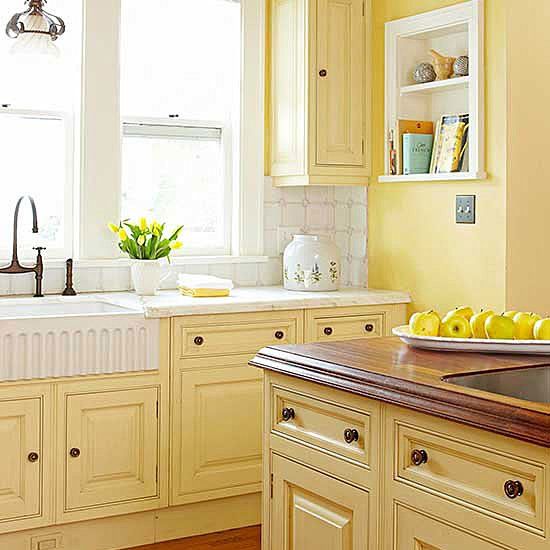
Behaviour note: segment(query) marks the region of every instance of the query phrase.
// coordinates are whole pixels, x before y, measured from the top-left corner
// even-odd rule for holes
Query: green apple
[[[472,308],[468,306],[460,306],[462,307],[458,307],[453,310],[449,311],[445,316],[443,320],[444,321],[451,318],[452,316],[457,315],[458,315],[463,317],[469,321],[472,316],[474,312]]]
[[[440,318],[438,313],[432,310],[413,314],[410,320],[409,325],[412,334],[419,336],[438,336],[440,327]]]
[[[440,331],[440,336],[450,338],[471,338],[472,334],[469,321],[464,317],[455,313],[454,315],[447,315],[441,324]]]
[[[534,324],[542,318],[538,314],[523,312],[519,312],[514,316],[513,320],[515,324],[515,331],[514,335],[515,339],[520,340],[532,340],[534,337]]]
[[[502,315],[492,315],[485,320],[485,330],[488,339],[514,339],[515,324],[512,318]]]
[[[470,324],[472,333],[474,338],[483,339],[487,338],[485,330],[485,321],[491,316],[495,313],[491,310],[486,311],[482,310],[480,312],[473,315],[470,319]]]
[[[503,316],[506,317],[513,319],[518,312],[515,310],[511,310],[503,313]]]
[[[550,340],[550,318],[545,318],[537,321],[534,326],[534,338],[538,340]]]

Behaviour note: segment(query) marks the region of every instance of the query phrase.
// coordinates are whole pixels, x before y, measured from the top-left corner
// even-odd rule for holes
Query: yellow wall
[[[549,98],[550,75],[548,68],[550,53],[550,34],[547,29],[550,18],[550,2],[546,0],[509,0],[508,48],[509,100],[508,127],[508,213],[507,274],[506,289],[508,303],[517,309],[538,310],[541,314],[550,315],[550,152],[548,142],[550,138],[550,109]]]
[[[489,180],[477,183],[428,183],[378,184],[377,179],[384,171],[385,132],[384,127],[384,24],[388,21],[457,3],[445,0],[373,0],[373,86],[373,177],[369,192],[369,286],[376,288],[401,289],[410,291],[414,301],[410,310],[433,308],[444,311],[460,304],[469,304],[475,307],[487,306],[500,310],[504,309],[506,300],[505,277],[506,241],[506,21],[504,0],[486,0],[486,98],[487,168]],[[454,203],[456,194],[477,194],[477,223],[472,226],[454,224]]]

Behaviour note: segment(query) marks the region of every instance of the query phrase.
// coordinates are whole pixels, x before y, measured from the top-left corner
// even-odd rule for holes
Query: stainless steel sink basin
[[[447,377],[445,381],[452,384],[524,400],[546,404],[550,403],[550,364],[549,366],[531,367],[501,371],[494,371],[490,372]]]

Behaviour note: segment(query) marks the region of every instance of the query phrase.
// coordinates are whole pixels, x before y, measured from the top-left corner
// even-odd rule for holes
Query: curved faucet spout
[[[27,198],[31,205],[32,210],[33,222],[32,232],[36,234],[39,231],[38,226],[37,215],[37,211],[34,199],[30,195],[26,195],[20,197],[17,201],[14,213],[13,236],[13,244],[12,265],[18,264],[18,222],[19,212],[20,206],[23,200]]]

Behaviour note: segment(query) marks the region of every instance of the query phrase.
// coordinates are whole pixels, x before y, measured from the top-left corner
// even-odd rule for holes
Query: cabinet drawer
[[[529,458],[517,456],[508,450],[493,448],[427,428],[421,428],[397,421],[394,425],[395,447],[397,451],[394,476],[397,481],[402,482],[489,515],[498,515],[503,519],[521,523],[541,531],[544,531],[545,483],[545,465]]]
[[[272,386],[271,401],[271,429],[273,433],[283,434],[307,443],[321,450],[352,460],[365,466],[370,466],[371,417],[368,413],[328,402],[315,397],[299,393],[277,386]]]
[[[342,316],[328,317],[311,318],[310,334],[315,342],[346,340],[353,339],[377,337],[383,336],[385,331],[384,322],[384,314],[367,314],[363,315]]]
[[[246,320],[225,323],[219,319],[217,323],[193,324],[186,324],[183,320],[175,319],[175,352],[178,359],[195,357],[196,358],[221,355],[236,354],[253,354],[265,346],[280,344],[293,344],[298,342],[298,319],[280,317],[262,321]]]

